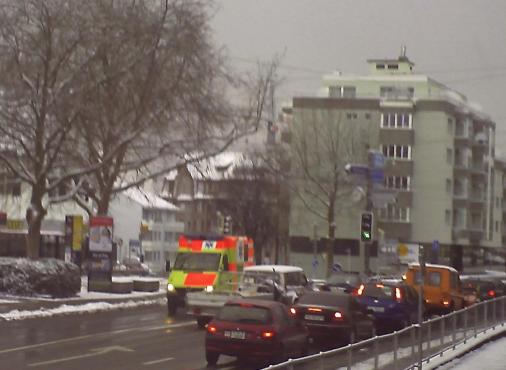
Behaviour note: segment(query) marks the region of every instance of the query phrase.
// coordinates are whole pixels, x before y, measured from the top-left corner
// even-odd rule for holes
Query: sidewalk
[[[160,289],[156,292],[143,292],[133,291],[130,293],[121,293],[115,294],[111,293],[87,292],[87,278],[83,277],[81,281],[81,290],[76,297],[68,298],[28,297],[22,297],[0,294],[0,321],[7,320],[16,320],[37,317],[44,317],[62,314],[92,312],[103,310],[108,310],[122,308],[135,307],[152,304],[165,304],[166,290],[166,278],[152,277],[160,281]],[[128,278],[137,279],[137,276],[127,277]]]

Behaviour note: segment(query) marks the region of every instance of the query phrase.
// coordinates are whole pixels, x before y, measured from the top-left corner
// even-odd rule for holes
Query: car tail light
[[[400,288],[396,287],[398,288],[395,288],[395,297],[397,301],[397,302],[401,302],[402,300],[402,294]]]
[[[340,312],[338,311],[337,310],[334,314],[333,318],[336,320],[340,321],[344,319],[344,315]]]
[[[217,332],[217,327],[213,325],[208,325],[207,328],[207,332],[210,334],[216,334]]]
[[[297,312],[295,308],[293,307],[290,308],[290,312],[292,315],[296,315]]]
[[[357,291],[357,295],[362,295],[365,288],[364,284],[361,284],[358,289]]]
[[[488,294],[489,297],[495,297],[496,294],[494,290],[489,290],[487,294]]]
[[[443,300],[442,303],[445,307],[448,307],[450,305],[450,301],[448,300]]]
[[[267,331],[263,331],[261,334],[261,338],[264,339],[272,339],[275,335],[276,333],[274,331],[268,330]]]
[[[308,308],[308,311],[313,312],[322,312],[322,309],[320,308],[315,308],[312,307]]]

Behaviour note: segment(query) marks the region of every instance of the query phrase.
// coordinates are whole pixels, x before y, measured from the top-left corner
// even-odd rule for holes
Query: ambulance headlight
[[[169,283],[168,283],[167,287],[167,291],[170,292],[174,292],[175,290],[175,288],[173,284]]]
[[[214,289],[213,286],[206,286],[205,291],[209,293],[213,292]]]

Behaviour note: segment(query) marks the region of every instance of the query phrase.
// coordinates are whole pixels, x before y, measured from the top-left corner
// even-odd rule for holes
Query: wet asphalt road
[[[194,321],[182,314],[178,314],[175,318],[167,317],[166,306],[155,305],[136,309],[120,310],[80,315],[73,315],[5,322],[0,322],[0,370],[20,370],[24,369],[41,370],[111,370],[115,369],[128,370],[194,370],[207,369],[204,354],[204,331],[197,328]],[[237,364],[232,357],[222,357],[215,369],[221,370],[255,368],[253,365]]]

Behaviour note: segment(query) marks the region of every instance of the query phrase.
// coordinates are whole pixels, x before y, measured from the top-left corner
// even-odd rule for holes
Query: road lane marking
[[[101,355],[115,351],[124,352],[134,352],[134,350],[129,348],[118,346],[110,346],[102,348],[92,349],[90,353],[79,355],[62,358],[40,362],[29,364],[27,366],[33,367],[64,362],[70,361],[83,358]]]
[[[144,365],[148,365],[157,364],[163,362],[169,361],[174,359],[173,357],[169,357],[167,358],[156,360],[145,362],[141,363]]]
[[[193,320],[181,323],[165,325],[157,327],[137,328],[133,328],[117,330],[109,332],[97,333],[57,340],[30,345],[23,346],[0,350],[0,355],[2,354],[20,351],[53,345],[58,344],[66,343],[101,336],[105,336],[137,331],[168,329],[180,327],[187,326],[194,324]]]
[[[195,321],[186,321],[188,322],[184,322],[175,324],[166,325],[154,326],[150,327],[140,328],[139,331],[150,331],[166,329],[170,329],[175,328],[188,326],[195,325]]]

